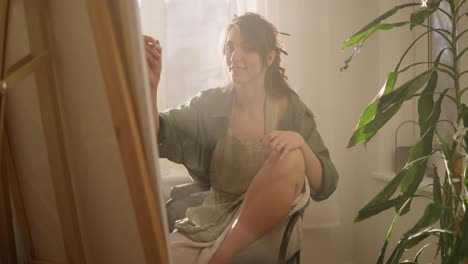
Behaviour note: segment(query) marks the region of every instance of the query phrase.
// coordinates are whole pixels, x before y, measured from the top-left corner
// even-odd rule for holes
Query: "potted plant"
[[[461,78],[468,73],[467,69],[460,69],[461,61],[468,58],[467,49],[460,40],[468,31],[459,30],[459,22],[463,19],[468,19],[468,14],[461,11],[464,5],[468,5],[467,0],[425,0],[396,6],[378,17],[346,40],[343,44],[343,48],[354,47],[353,55],[345,61],[344,70],[370,37],[379,31],[386,31],[405,26],[412,30],[416,27],[422,27],[424,32],[413,41],[402,55],[394,71],[390,72],[384,85],[373,101],[363,110],[357,126],[349,141],[349,147],[368,142],[400,109],[405,102],[413,99],[417,100],[419,131],[418,142],[411,146],[407,163],[379,193],[359,211],[355,221],[359,222],[394,207],[396,213],[382,247],[377,263],[402,263],[403,253],[409,248],[421,247],[416,255],[403,263],[417,263],[422,250],[426,247],[423,243],[427,237],[435,236],[438,240],[437,251],[434,255],[439,255],[442,263],[459,263],[468,257],[468,214],[466,208],[468,204],[467,195],[468,180],[465,180],[468,139],[465,128],[468,123],[468,107],[462,103],[462,97],[468,87],[462,87]],[[418,220],[401,238],[393,250],[386,255],[392,230],[399,217],[409,212],[412,200],[420,197],[417,191],[428,169],[434,170],[431,200]],[[401,62],[418,41],[422,41],[429,34],[434,34],[446,41],[446,46],[432,59],[415,63],[403,68]],[[405,71],[419,65],[428,65],[418,75],[400,85],[397,78]],[[450,29],[429,25],[426,21],[435,14],[445,16],[451,23]],[[415,9],[405,22],[385,23],[386,20],[407,7]],[[441,115],[446,109],[442,107],[442,103],[448,100],[455,105],[456,117],[451,120],[442,120]],[[428,160],[432,157],[441,157],[445,162],[444,174],[440,176],[436,167],[428,168]],[[442,74],[450,78],[450,86],[442,91],[435,89]],[[444,139],[438,125],[443,122],[449,123],[452,137]],[[441,63],[441,56],[450,56],[452,63]],[[433,146],[433,140],[437,140],[439,147]]]

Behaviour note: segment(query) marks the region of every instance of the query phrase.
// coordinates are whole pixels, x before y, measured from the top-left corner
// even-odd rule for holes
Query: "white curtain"
[[[279,20],[278,6],[280,1],[276,0],[230,0],[230,11],[232,14],[241,15],[247,12],[252,12],[261,14],[266,17],[276,25]]]

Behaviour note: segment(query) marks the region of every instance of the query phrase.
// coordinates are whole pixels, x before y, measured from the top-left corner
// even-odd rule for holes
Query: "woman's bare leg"
[[[297,150],[289,153],[281,160],[266,161],[251,183],[247,191],[238,216],[226,237],[210,261],[210,264],[217,264],[228,263],[235,255],[265,234],[270,231],[287,217],[295,199],[303,187],[305,171],[304,160],[301,152]]]

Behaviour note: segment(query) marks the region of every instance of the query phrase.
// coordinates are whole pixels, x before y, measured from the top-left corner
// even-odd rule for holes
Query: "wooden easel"
[[[15,88],[16,84],[30,76],[35,77],[51,177],[64,244],[67,263],[80,264],[87,263],[72,185],[70,163],[64,131],[62,104],[58,91],[57,78],[52,54],[54,50],[48,19],[48,1],[24,0],[24,5],[27,31],[30,42],[31,52],[13,65],[7,68],[5,62],[7,46],[9,13],[9,0],[0,0],[0,91],[0,167],[0,264],[17,263],[17,251],[23,252],[28,263],[40,264],[57,263],[53,260],[39,259],[34,253],[34,246],[31,236],[31,232],[22,197],[22,191],[18,179],[13,150],[8,139],[8,127],[5,126],[6,106],[8,102],[8,91]],[[136,117],[136,106],[129,90],[132,77],[126,69],[124,56],[129,56],[128,45],[125,41],[125,32],[118,20],[118,14],[124,10],[117,10],[112,0],[97,1],[87,0],[88,10],[94,33],[96,47],[109,101],[122,160],[145,257],[147,263],[169,263],[161,214],[160,202],[151,187],[151,177],[148,163],[150,159],[144,152],[141,128]],[[21,242],[21,249],[16,249],[13,225],[13,211],[17,229]],[[122,49],[127,49],[126,55],[121,54]]]
[[[5,83],[0,83],[0,253],[0,263],[17,263],[17,258],[14,237],[11,204],[10,197],[9,184],[7,172],[7,163],[5,158],[6,154],[5,141],[5,126],[6,92],[7,87]],[[9,1],[8,0],[0,2],[0,80],[4,80],[6,73],[5,65],[6,43],[8,15]]]
[[[24,0],[24,9],[31,50],[29,54],[7,69],[5,63],[8,34],[7,30],[9,14],[9,0],[2,0],[1,5],[2,20],[0,45],[2,52],[2,85],[6,88],[2,96],[2,109],[4,110],[7,102],[8,90],[13,89],[17,83],[32,75],[35,77],[44,127],[44,132],[49,154],[48,158],[51,168],[51,173],[57,198],[57,207],[62,226],[62,230],[64,238],[66,254],[71,263],[85,263],[85,260],[74,200],[67,165],[60,119],[60,110],[58,106],[56,90],[56,82],[51,63],[51,50],[49,44],[50,35],[48,31],[45,12],[48,10],[36,0]],[[24,247],[24,254],[29,263],[51,263],[46,260],[37,259],[34,253],[28,222],[24,209],[20,190],[15,171],[14,161],[11,154],[11,149],[8,143],[8,130],[4,125],[6,120],[2,119],[2,145],[3,153],[7,155],[2,157],[3,169],[6,173],[2,173],[2,195],[4,199],[3,221],[8,222],[7,229],[1,237],[9,238],[4,248],[0,249],[0,252],[7,252],[2,261],[6,263],[16,263],[16,253],[14,241],[10,202],[8,198],[10,194],[16,207],[18,222],[18,227]]]

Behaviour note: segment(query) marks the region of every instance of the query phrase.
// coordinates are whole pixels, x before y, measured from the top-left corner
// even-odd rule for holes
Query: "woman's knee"
[[[303,175],[305,172],[305,166],[304,159],[302,153],[299,149],[297,149],[288,152],[282,159],[277,159],[272,162],[271,166],[271,170],[273,174],[281,177],[292,177],[296,178],[297,174]]]

